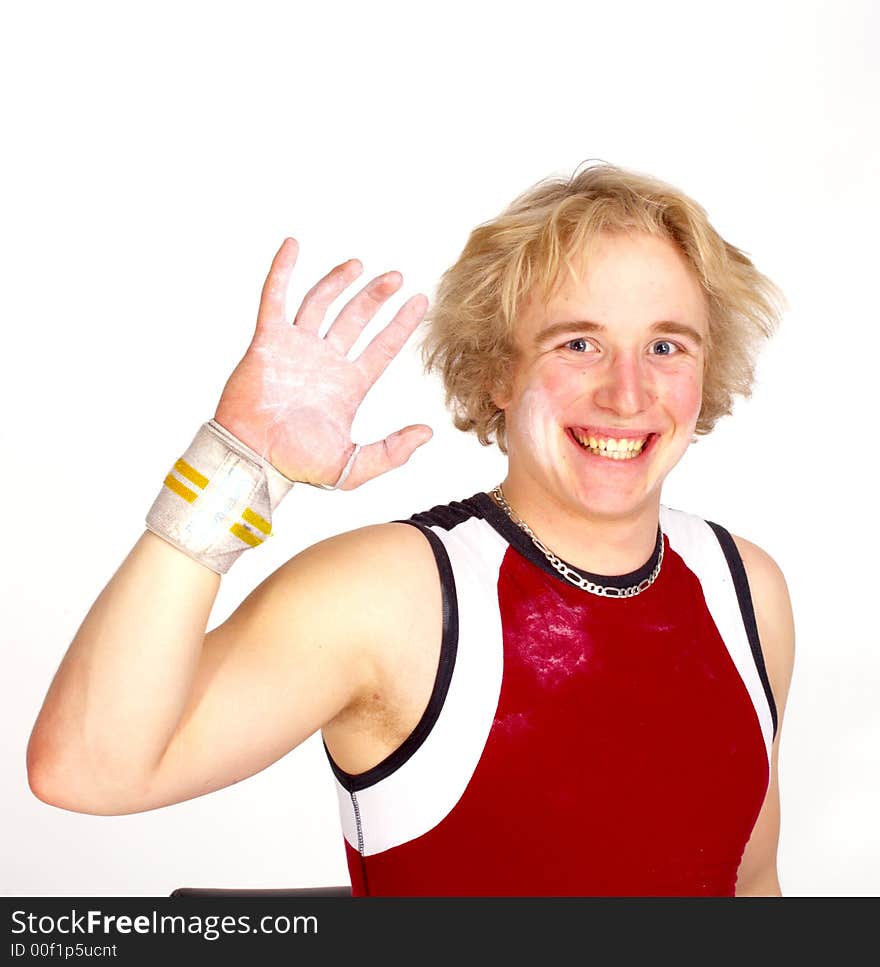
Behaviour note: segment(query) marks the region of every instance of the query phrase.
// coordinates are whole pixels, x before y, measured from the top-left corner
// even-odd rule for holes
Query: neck
[[[528,525],[538,538],[561,559],[586,572],[601,575],[621,575],[637,570],[649,560],[655,548],[659,518],[659,500],[620,517],[600,516],[566,506],[542,495],[542,499],[529,498],[528,491],[508,475],[502,485],[503,493],[514,514]]]

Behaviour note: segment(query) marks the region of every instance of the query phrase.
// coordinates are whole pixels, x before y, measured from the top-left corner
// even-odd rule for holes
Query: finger
[[[400,309],[388,325],[375,336],[357,359],[357,366],[372,384],[387,367],[422,320],[427,309],[428,299],[420,293],[408,300]]]
[[[425,425],[412,425],[402,429],[380,441],[361,448],[347,479],[340,489],[351,490],[388,471],[403,465],[417,448],[432,438],[432,429]]]
[[[292,271],[297,260],[299,248],[297,240],[286,237],[274,258],[262,289],[257,321],[257,333],[284,323],[286,295]]]
[[[346,304],[326,333],[325,340],[344,355],[349,351],[367,324],[384,304],[402,285],[403,279],[399,272],[388,272],[374,279]]]
[[[323,321],[328,307],[363,270],[361,263],[355,258],[335,267],[314,286],[305,296],[293,324],[305,331],[317,332]]]

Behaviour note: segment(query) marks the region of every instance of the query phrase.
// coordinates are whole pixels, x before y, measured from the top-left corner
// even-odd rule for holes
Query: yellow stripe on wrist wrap
[[[273,510],[294,484],[227,430],[212,420],[202,426],[183,456],[176,461],[147,516],[147,528],[217,573],[225,573],[241,553],[260,544],[270,535]]]

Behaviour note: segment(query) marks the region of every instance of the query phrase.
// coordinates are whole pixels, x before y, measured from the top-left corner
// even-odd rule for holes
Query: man
[[[29,745],[29,777],[36,796],[64,808],[102,814],[135,812],[202,795],[258,772],[321,728],[335,774],[354,894],[501,895],[777,895],[779,725],[793,667],[793,626],[785,579],[766,552],[720,527],[661,506],[661,484],[697,433],[705,433],[751,383],[755,345],[776,323],[776,290],[742,253],[719,237],[697,204],[666,184],[607,165],[592,165],[572,179],[542,182],[477,230],[439,287],[425,345],[428,364],[442,372],[458,425],[508,451],[508,477],[494,490],[400,521],[339,535],[297,555],[259,586],[221,626],[204,634],[221,573],[270,530],[272,509],[295,481],[351,489],[402,464],[430,435],[429,427],[409,426],[363,449],[350,442],[351,421],[365,394],[422,319],[428,300],[413,296],[355,361],[346,356],[365,325],[403,281],[397,272],[380,276],[356,294],[322,335],[325,310],[361,272],[355,260],[336,267],[309,292],[290,325],[283,304],[298,245],[288,238],[277,253],[264,288],[253,342],[226,384],[215,415],[167,476],[143,535],[89,612],[51,685]]]

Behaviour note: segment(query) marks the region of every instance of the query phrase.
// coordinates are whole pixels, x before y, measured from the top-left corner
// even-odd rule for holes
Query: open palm
[[[392,271],[372,280],[346,304],[323,336],[319,334],[328,307],[363,271],[357,259],[338,265],[307,293],[292,324],[285,319],[285,296],[298,253],[298,242],[289,238],[283,243],[273,261],[262,292],[255,335],[247,351],[225,385],[215,416],[216,421],[249,445],[289,478],[316,484],[334,484],[354,450],[350,430],[357,410],[367,393],[424,317],[428,300],[421,294],[409,299],[355,360],[347,355],[369,321],[402,284],[401,274]],[[432,431],[425,425],[411,425],[359,450],[343,488],[351,489],[405,462],[415,449],[429,439]]]

